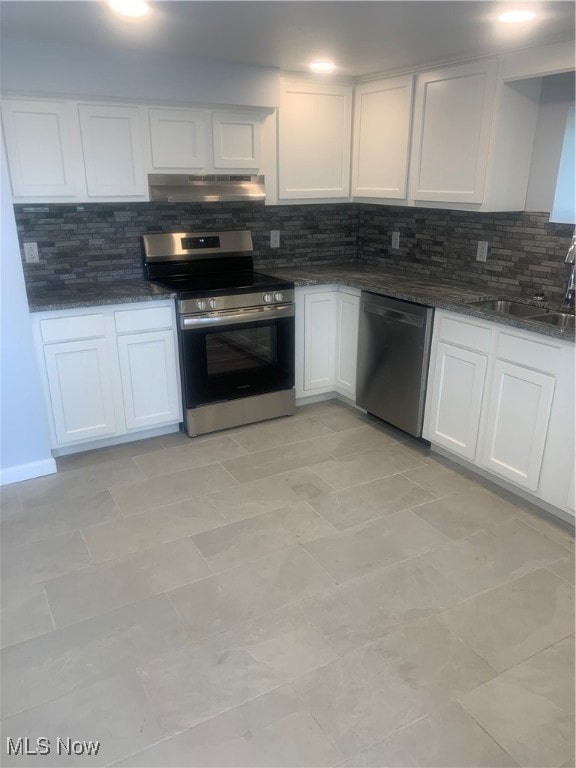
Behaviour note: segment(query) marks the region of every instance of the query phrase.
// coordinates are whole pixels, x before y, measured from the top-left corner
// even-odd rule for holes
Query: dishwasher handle
[[[376,315],[392,322],[396,322],[411,325],[417,327],[422,327],[425,323],[426,317],[419,316],[408,312],[389,308],[364,300],[362,304],[362,310],[367,313]]]

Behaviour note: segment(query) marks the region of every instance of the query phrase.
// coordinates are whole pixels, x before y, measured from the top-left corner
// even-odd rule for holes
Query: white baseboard
[[[56,473],[57,469],[55,459],[53,458],[43,460],[29,463],[0,469],[0,486],[2,486],[26,480]]]

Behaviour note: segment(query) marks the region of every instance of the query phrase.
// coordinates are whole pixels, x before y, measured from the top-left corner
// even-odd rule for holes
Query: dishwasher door
[[[357,385],[357,404],[372,414],[416,437],[421,437],[424,409],[434,308],[362,291],[359,330]]]

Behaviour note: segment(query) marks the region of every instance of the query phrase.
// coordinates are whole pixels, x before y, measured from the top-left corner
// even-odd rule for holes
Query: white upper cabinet
[[[214,169],[237,169],[251,171],[259,171],[261,162],[261,116],[231,112],[227,113],[214,112],[212,116],[213,158]]]
[[[354,106],[354,143],[352,169],[352,193],[354,197],[390,200],[403,204],[485,211],[517,211],[525,208],[538,114],[541,84],[540,77],[510,82],[502,78],[496,58],[448,66],[419,73],[415,81],[415,94],[412,98],[413,76],[387,78],[358,86]]]
[[[408,75],[380,80],[360,85],[355,89],[353,157],[352,170],[352,196],[358,197],[406,199],[411,126],[413,75]]]
[[[279,115],[279,199],[303,199],[348,198],[350,193],[351,116],[352,92],[351,86],[287,78],[282,81]]]
[[[208,157],[208,125],[209,113],[203,110],[169,109],[152,108],[148,110],[150,137],[151,159],[151,168],[156,171],[197,170],[209,166]]]
[[[2,117],[14,199],[18,201],[22,198],[30,199],[39,198],[74,199],[83,192],[83,168],[77,116],[75,105],[69,102],[4,99],[2,105]]]
[[[476,62],[441,68],[418,75],[415,101],[411,180],[411,197],[417,201],[440,201],[458,203],[483,203],[492,122],[497,66],[496,60],[483,60]]]
[[[108,197],[132,197],[147,199],[148,191],[143,158],[138,107],[86,104],[78,105],[88,194],[89,198]]]

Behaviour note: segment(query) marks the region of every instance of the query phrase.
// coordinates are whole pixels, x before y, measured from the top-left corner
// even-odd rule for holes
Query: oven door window
[[[186,403],[188,408],[204,404],[265,393],[292,387],[294,383],[294,318],[284,318],[278,320],[254,322],[237,325],[184,330],[181,334],[182,350],[182,364]]]

